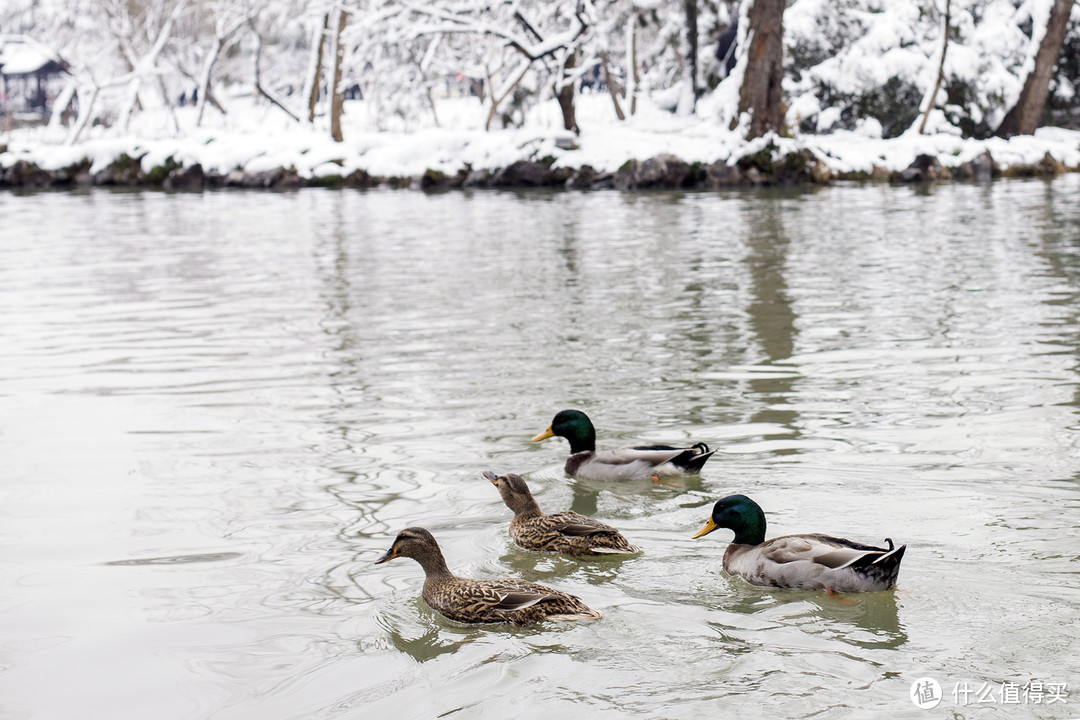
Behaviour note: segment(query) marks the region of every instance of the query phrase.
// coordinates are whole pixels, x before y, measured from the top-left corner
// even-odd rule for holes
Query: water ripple
[[[0,350],[0,545],[11,592],[3,603],[0,689],[7,705],[30,717],[72,717],[92,706],[119,718],[551,717],[921,717],[907,697],[912,678],[1071,681],[1077,637],[1078,377],[1080,254],[1067,230],[1080,220],[1077,178],[934,188],[851,187],[730,193],[452,194],[308,191],[284,194],[54,193],[0,198],[10,237],[0,247],[0,291],[5,341]],[[752,587],[721,569],[728,531],[691,540],[716,498],[736,491],[754,496],[768,513],[769,535],[820,531],[872,542],[892,536],[909,547],[897,590],[854,599]],[[372,564],[408,524],[431,528],[455,572],[476,577],[521,576],[570,591],[604,612],[603,621],[476,629],[444,621],[421,600],[423,572],[412,560]],[[633,443],[703,441],[718,450],[700,477],[663,484],[581,482],[564,477],[565,441],[528,442],[564,407],[581,407],[595,419],[601,448]],[[524,474],[545,510],[576,509],[612,523],[645,549],[640,556],[582,562],[520,550],[508,540],[509,512],[478,472],[487,468]]]

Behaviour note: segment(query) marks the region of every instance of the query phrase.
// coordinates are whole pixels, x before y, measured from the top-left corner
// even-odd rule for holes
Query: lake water
[[[283,720],[318,718],[944,718],[1080,718],[1080,175],[1053,180],[931,187],[845,186],[808,190],[649,194],[372,191],[0,194],[0,580],[0,719]],[[770,535],[820,531],[880,544],[886,536],[909,545],[896,591],[845,597],[753,587],[722,572],[728,530],[691,541],[716,499],[736,491],[751,495],[766,509]],[[409,524],[431,529],[455,572],[476,578],[516,575],[568,590],[605,614],[599,621],[518,628],[458,626],[431,612],[420,598],[423,573],[412,560],[372,563]],[[582,482],[563,477],[564,440],[528,441],[568,406],[590,413],[604,448],[640,441],[703,441],[719,450],[700,476],[668,484]],[[638,557],[581,561],[518,550],[508,539],[509,512],[480,471],[525,474],[543,509],[584,511],[617,526],[645,551]],[[908,692],[924,676],[937,680],[943,698],[933,711],[916,708]]]

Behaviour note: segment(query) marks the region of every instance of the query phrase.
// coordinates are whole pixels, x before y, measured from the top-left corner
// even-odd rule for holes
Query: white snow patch
[[[379,177],[415,177],[430,169],[452,175],[465,168],[494,170],[524,159],[554,158],[556,166],[577,167],[588,165],[601,172],[613,172],[630,159],[642,160],[661,154],[672,154],[689,163],[733,162],[774,142],[783,153],[807,147],[838,172],[869,171],[875,166],[902,171],[921,153],[935,154],[943,165],[955,166],[989,150],[1001,166],[1038,163],[1047,152],[1070,168],[1080,168],[1080,132],[1055,128],[1041,128],[1034,136],[981,140],[962,139],[940,109],[932,112],[926,136],[912,130],[895,139],[882,139],[880,122],[864,118],[854,131],[837,130],[825,135],[772,136],[747,143],[739,133],[719,124],[715,115],[676,116],[657,108],[644,97],[639,99],[639,114],[618,122],[606,94],[580,96],[578,138],[560,128],[555,100],[533,110],[524,128],[483,131],[476,105],[448,101],[438,111],[451,121],[448,128],[430,128],[409,132],[379,132],[359,120],[367,116],[361,103],[351,103],[346,117],[345,142],[334,143],[318,121],[314,127],[295,123],[249,99],[231,99],[228,120],[211,127],[193,128],[192,115],[181,113],[183,133],[175,138],[150,133],[115,137],[98,131],[77,145],[65,145],[39,128],[12,131],[3,138],[9,149],[0,156],[0,168],[24,159],[50,171],[88,160],[96,173],[124,154],[140,160],[144,171],[163,164],[170,158],[183,165],[201,164],[205,171],[225,174],[236,169],[254,172],[290,167],[306,178],[348,174],[359,168]],[[836,113],[805,100],[797,111],[818,116],[818,123],[827,127]],[[139,123],[138,128],[161,127],[148,117]]]

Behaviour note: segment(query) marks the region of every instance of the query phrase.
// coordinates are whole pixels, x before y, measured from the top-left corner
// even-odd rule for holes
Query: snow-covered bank
[[[544,108],[522,129],[479,131],[469,114],[477,111],[462,98],[446,126],[405,131],[374,131],[364,119],[364,108],[357,102],[343,143],[334,143],[323,129],[286,121],[274,108],[253,105],[212,127],[183,129],[179,135],[165,136],[147,122],[122,137],[103,130],[72,146],[45,128],[19,130],[0,136],[0,185],[37,187],[72,184],[153,185],[190,188],[224,186],[268,187],[343,184],[361,186],[388,184],[401,187],[567,185],[571,187],[633,187],[818,182],[840,179],[920,180],[997,175],[1028,175],[1080,170],[1080,131],[1043,127],[1033,136],[972,140],[949,132],[884,139],[846,131],[789,138],[772,137],[746,142],[733,133],[696,117],[682,118],[651,108],[623,123],[609,116],[598,97],[578,138],[560,129],[553,115],[558,108]]]

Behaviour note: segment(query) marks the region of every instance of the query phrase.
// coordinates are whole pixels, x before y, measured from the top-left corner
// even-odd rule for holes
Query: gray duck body
[[[571,453],[563,466],[566,474],[579,479],[625,481],[699,475],[706,461],[714,454],[705,443],[696,443],[690,446],[650,445],[639,445],[604,451],[596,451],[596,431],[586,413],[576,410],[565,410],[558,412],[546,430],[531,439],[534,443],[555,436],[567,438]]]
[[[782,588],[818,590],[841,593],[854,592],[874,592],[894,589],[906,546],[895,547],[891,539],[886,538],[887,547],[878,547],[820,533],[781,536],[765,541],[766,519],[759,505],[745,495],[731,495],[716,502],[710,517],[693,537],[698,538],[720,528],[728,528],[734,531],[735,537],[725,550],[723,564],[725,571],[755,585]]]

